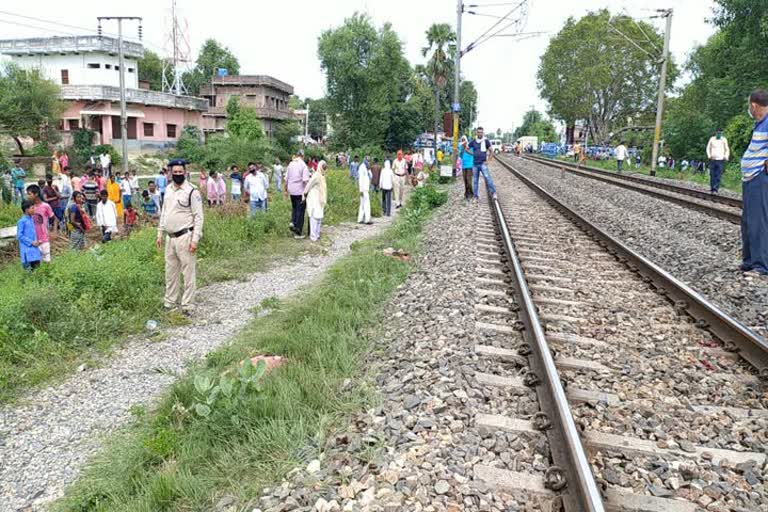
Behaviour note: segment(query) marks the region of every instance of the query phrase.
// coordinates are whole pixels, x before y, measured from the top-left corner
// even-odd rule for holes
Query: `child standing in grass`
[[[32,218],[35,210],[35,203],[29,200],[22,201],[21,207],[23,215],[17,224],[17,232],[16,237],[19,243],[20,258],[22,265],[25,270],[31,271],[40,266],[41,254],[39,247],[40,243],[37,239],[34,222]]]
[[[42,193],[40,185],[31,185],[27,187],[27,198],[33,205],[33,212],[32,217],[38,243],[37,247],[41,255],[40,260],[48,264],[51,260],[51,253],[49,231],[50,221],[55,218],[54,213],[50,205],[42,200]]]
[[[129,237],[136,225],[137,221],[137,213],[132,204],[129,204],[126,209],[124,213],[124,219],[125,231],[126,237]]]

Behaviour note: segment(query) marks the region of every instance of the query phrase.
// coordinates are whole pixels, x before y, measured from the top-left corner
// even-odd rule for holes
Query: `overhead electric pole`
[[[671,28],[673,9],[661,10],[661,17],[666,17],[666,24],[660,74],[655,127],[653,148],[652,152],[651,173],[652,177],[656,175],[657,163],[659,155],[659,145],[660,141],[666,83],[667,72],[669,56],[669,51]]]
[[[124,174],[128,172],[127,125],[127,114],[125,76],[125,68],[123,44],[122,22],[125,20],[130,21],[139,21],[139,38],[141,39],[142,30],[141,25],[142,17],[124,17],[98,17],[99,26],[98,33],[101,34],[101,20],[116,20],[118,23],[118,43],[119,77],[121,121],[120,126],[121,126],[122,168]]]
[[[459,120],[461,107],[460,104],[460,65],[462,53],[461,46],[462,19],[463,9],[463,4],[462,0],[457,0],[457,20],[456,39],[454,89],[454,98],[452,106],[453,120],[453,156],[454,162],[458,154]]]

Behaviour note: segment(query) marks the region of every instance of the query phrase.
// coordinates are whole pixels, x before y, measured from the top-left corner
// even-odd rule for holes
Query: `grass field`
[[[53,263],[42,267],[31,275],[24,272],[18,262],[0,267],[0,402],[14,399],[25,389],[64,375],[94,355],[106,352],[127,335],[140,331],[147,319],[169,320],[162,312],[164,257],[154,246],[155,230],[148,228],[133,234],[131,238],[97,246],[81,253],[67,251],[54,257]],[[228,279],[235,279],[259,270],[274,256],[295,254],[306,249],[308,244],[293,239],[287,228],[290,217],[290,202],[276,196],[271,200],[268,211],[253,220],[247,219],[246,205],[230,206],[217,210],[207,210],[203,237],[198,256],[198,285]],[[325,225],[356,219],[358,204],[357,188],[341,170],[328,175],[329,204],[326,209]],[[375,216],[379,214],[381,205],[371,204]]]
[[[395,288],[404,281],[413,264],[383,254],[383,248],[393,247],[413,253],[419,249],[422,229],[432,209],[446,201],[446,195],[429,187],[415,191],[393,226],[378,238],[353,245],[352,253],[333,265],[319,285],[286,303],[269,300],[270,315],[256,319],[230,344],[210,353],[205,362],[180,379],[152,411],[138,410],[135,425],[117,436],[54,509],[61,511],[172,511],[213,510],[221,496],[232,496],[242,505],[257,494],[262,487],[280,478],[293,466],[302,462],[328,429],[350,411],[362,408],[371,394],[359,385],[343,387],[344,380],[361,375],[360,362],[369,345],[367,333],[381,318],[381,308]],[[259,370],[245,370],[237,363],[258,354],[277,354],[287,357],[287,364],[259,379]]]

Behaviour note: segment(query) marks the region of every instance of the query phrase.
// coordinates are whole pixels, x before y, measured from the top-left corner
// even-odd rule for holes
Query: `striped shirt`
[[[752,135],[751,142],[744,154],[741,161],[742,181],[746,182],[750,181],[755,177],[763,170],[766,160],[768,160],[768,115],[760,121],[756,123]]]

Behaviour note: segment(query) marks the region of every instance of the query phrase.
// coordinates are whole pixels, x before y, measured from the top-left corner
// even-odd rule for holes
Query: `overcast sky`
[[[335,0],[331,3],[308,0],[255,1],[221,0],[209,2],[177,0],[178,10],[187,23],[193,59],[202,41],[212,36],[233,50],[240,61],[242,74],[268,74],[294,85],[297,95],[316,97],[323,96],[325,84],[317,56],[317,37],[326,29],[340,25],[344,18],[357,11],[369,13],[377,25],[390,21],[403,40],[407,56],[413,64],[423,62],[420,51],[425,42],[425,30],[433,22],[456,23],[456,2],[451,0]],[[544,111],[546,105],[538,96],[535,76],[538,63],[550,37],[556,34],[568,16],[580,16],[591,10],[607,7],[614,12],[623,12],[639,18],[653,15],[654,8],[669,7],[674,9],[671,49],[678,63],[682,63],[694,45],[703,43],[714,30],[705,20],[712,15],[713,2],[709,0],[646,0],[642,2],[619,0],[530,0],[525,32],[546,32],[543,36],[517,42],[510,38],[494,38],[462,58],[462,69],[465,77],[474,81],[479,93],[479,120],[486,128],[508,130],[520,123],[523,112],[533,105]],[[24,2],[1,2],[0,7],[0,38],[27,37],[68,33],[83,33],[89,28],[95,31],[96,16],[127,15],[143,17],[146,46],[156,51],[171,47],[166,42],[171,0],[134,0],[113,5],[102,0],[28,0]],[[495,18],[464,15],[463,46],[481,34],[495,22]],[[474,9],[480,12],[503,16],[512,5]],[[495,0],[479,0],[477,4],[502,3]],[[105,32],[116,30],[105,23]],[[135,29],[126,28],[126,33],[135,34]],[[11,14],[23,15],[34,19],[16,17]],[[661,20],[650,20],[660,27]]]

